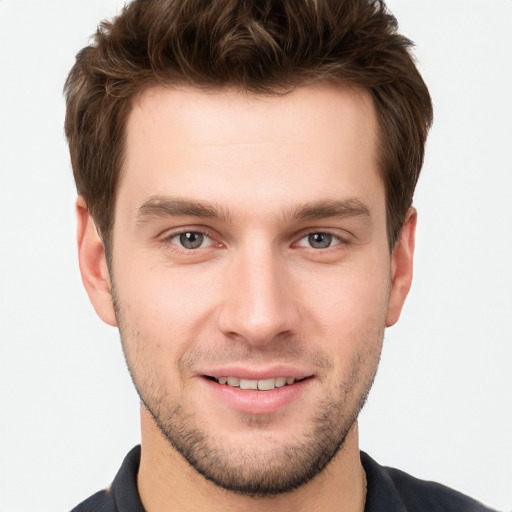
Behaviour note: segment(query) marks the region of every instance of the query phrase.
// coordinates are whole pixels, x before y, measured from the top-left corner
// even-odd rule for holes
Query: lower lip
[[[293,384],[265,391],[253,390],[246,390],[224,384],[221,384],[216,381],[203,377],[202,379],[207,386],[210,392],[220,401],[232,409],[242,413],[258,415],[275,413],[287,407],[300,398],[312,383],[313,378],[307,378]]]

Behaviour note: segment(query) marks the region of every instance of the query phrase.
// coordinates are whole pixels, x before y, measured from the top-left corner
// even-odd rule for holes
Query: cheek
[[[302,315],[310,325],[305,324],[304,329],[320,333],[327,350],[331,352],[333,358],[337,359],[341,367],[346,367],[348,361],[358,353],[373,353],[380,350],[387,314],[390,281],[385,266],[372,265],[372,266],[345,268],[325,279],[323,287],[310,287],[309,295],[301,294],[306,298],[302,308],[310,315]]]
[[[387,308],[390,286],[390,276],[388,267],[381,262],[376,261],[369,264],[357,263],[344,266],[334,271],[328,268],[324,275],[314,274],[303,276],[300,294],[304,300],[305,308],[314,309],[323,320],[326,325],[344,325],[348,327],[360,323],[382,321],[383,313]]]
[[[198,337],[214,307],[215,301],[214,293],[218,286],[212,286],[211,276],[207,276],[200,272],[198,267],[183,269],[153,267],[143,272],[138,272],[134,269],[120,269],[114,274],[115,282],[123,283],[115,288],[122,315],[122,323],[128,336],[141,340],[146,349],[150,346],[161,351],[165,350],[178,354],[187,349],[186,344]],[[128,274],[131,279],[125,279]],[[125,270],[124,276],[121,270]]]

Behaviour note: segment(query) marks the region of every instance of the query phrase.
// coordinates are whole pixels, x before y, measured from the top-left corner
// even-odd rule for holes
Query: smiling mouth
[[[246,390],[255,390],[266,391],[291,385],[297,382],[299,382],[306,379],[297,379],[289,377],[280,377],[256,380],[250,379],[246,379],[235,377],[209,377],[209,379],[218,382],[219,384],[241,389]]]

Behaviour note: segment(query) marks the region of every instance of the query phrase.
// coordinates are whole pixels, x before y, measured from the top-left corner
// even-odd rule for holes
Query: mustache
[[[328,371],[334,369],[334,363],[325,351],[321,347],[310,348],[305,343],[295,339],[287,339],[275,340],[263,345],[252,345],[246,341],[232,340],[225,340],[214,344],[208,343],[197,343],[181,357],[178,364],[180,371],[187,371],[203,363],[219,365],[245,362],[258,365],[283,364],[312,367],[318,370]]]

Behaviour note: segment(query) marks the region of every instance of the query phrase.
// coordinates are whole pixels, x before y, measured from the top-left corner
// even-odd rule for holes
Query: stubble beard
[[[289,492],[307,483],[323,470],[342,448],[347,437],[365,403],[376,375],[382,344],[383,328],[370,334],[369,339],[359,341],[362,349],[354,359],[348,375],[337,385],[337,390],[318,403],[314,414],[308,419],[310,426],[304,430],[301,440],[285,443],[272,443],[265,449],[252,450],[244,446],[234,450],[232,446],[224,446],[212,435],[194,413],[186,411],[180,401],[152,379],[150,368],[136,357],[132,358],[128,347],[126,331],[118,303],[114,301],[125,359],[131,376],[142,403],[167,441],[199,474],[216,485],[228,491],[247,496],[270,497]],[[265,430],[266,417],[256,416],[247,421],[253,423],[255,435]],[[260,447],[265,444],[265,435],[261,435]],[[131,339],[130,344],[139,344],[140,340]]]
[[[378,362],[378,355],[375,370],[364,384],[364,391],[354,401],[353,390],[362,384],[356,379],[361,375],[354,367],[350,380],[339,385],[338,392],[326,398],[317,405],[316,412],[309,420],[310,424],[300,440],[283,444],[267,443],[263,434],[256,450],[252,448],[223,446],[215,436],[209,434],[208,429],[193,413],[185,411],[183,406],[164,392],[158,393],[152,386],[137,376],[132,364],[127,360],[130,373],[143,405],[151,415],[157,427],[173,448],[202,476],[225,490],[246,496],[269,497],[289,492],[307,483],[323,470],[341,449],[366,400],[374,379]],[[256,437],[265,430],[265,418],[258,416],[251,419]]]
[[[242,495],[257,497],[270,497],[289,492],[306,484],[323,470],[341,449],[347,436],[367,398],[369,389],[354,408],[341,400],[326,399],[321,403],[308,431],[303,434],[303,441],[280,445],[270,444],[265,447],[265,438],[263,434],[259,452],[221,446],[215,438],[199,427],[199,423],[193,414],[186,414],[179,404],[164,413],[163,404],[152,403],[139,392],[143,405],[152,416],[158,428],[172,446],[199,474],[223,489]],[[340,411],[345,411],[348,415],[340,418]],[[258,418],[252,418],[255,426],[258,422]],[[257,426],[254,435],[258,435],[259,430]]]

